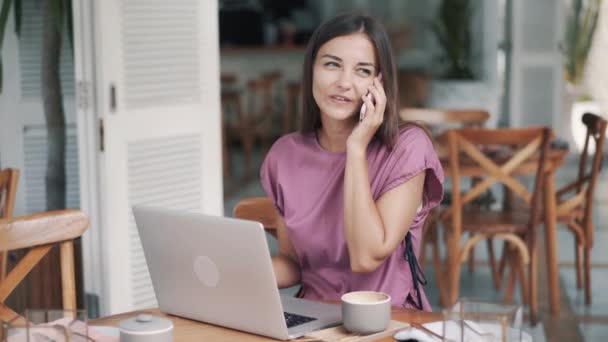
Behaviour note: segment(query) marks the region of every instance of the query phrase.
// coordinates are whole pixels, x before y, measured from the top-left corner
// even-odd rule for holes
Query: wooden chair
[[[22,322],[23,318],[4,304],[5,300],[17,286],[46,254],[58,243],[60,251],[63,308],[67,310],[77,310],[74,259],[73,240],[81,236],[88,226],[89,222],[85,214],[76,210],[61,210],[0,220],[0,251],[4,252],[21,249],[30,249],[27,253],[0,284],[0,320],[5,322],[13,320]]]
[[[277,231],[280,218],[280,216],[270,198],[268,197],[253,197],[251,198],[246,198],[239,201],[235,206],[233,212],[235,218],[256,221],[261,223],[269,234],[278,239]],[[302,285],[294,296],[300,298],[303,296],[303,288]]]
[[[489,113],[484,110],[455,110],[443,109],[421,108],[402,108],[399,113],[400,119],[404,121],[409,121],[418,122],[428,126],[440,126],[454,124],[467,128],[482,127],[489,118]]]
[[[452,181],[453,188],[451,205],[441,213],[441,219],[449,235],[447,264],[449,292],[448,304],[454,303],[458,297],[461,263],[467,260],[470,251],[477,242],[489,239],[505,240],[505,257],[510,267],[509,279],[505,295],[505,302],[510,302],[517,277],[519,279],[524,303],[529,304],[531,321],[535,322],[538,308],[537,297],[537,227],[540,221],[542,192],[542,187],[552,132],[546,128],[524,128],[522,129],[450,129],[444,136],[447,140],[449,151],[449,171]],[[502,184],[527,205],[528,211],[504,209],[500,211],[484,210],[477,206],[471,206],[471,202],[494,184]],[[531,193],[515,176],[520,173],[535,173],[534,186]],[[465,193],[461,193],[461,180],[463,176],[481,177],[480,181]],[[465,243],[461,246],[461,236],[463,232],[468,232],[470,236]],[[443,275],[438,273],[438,282],[444,283]],[[524,269],[528,266],[527,282]]]
[[[247,96],[248,100],[247,109],[243,111],[243,122],[241,131],[244,159],[244,170],[245,178],[249,178],[252,174],[252,169],[253,147],[255,142],[259,140],[263,149],[268,148],[270,144],[273,121],[273,114],[275,110],[273,96],[273,89],[280,76],[275,73],[268,73],[261,77],[247,81]]]
[[[19,169],[4,169],[0,171],[0,219],[6,219],[12,217],[13,210],[15,202],[17,187],[19,176]],[[5,250],[0,253],[0,283],[5,278],[7,271],[7,264],[8,254]]]
[[[280,219],[279,215],[270,198],[266,197],[254,197],[252,198],[246,198],[239,201],[235,206],[233,211],[234,217],[241,219],[256,221],[262,223],[266,231],[277,239],[278,220]]]
[[[237,78],[235,74],[229,73],[223,73],[221,76],[221,91],[222,137],[223,176],[227,178],[231,177],[230,144],[235,136],[242,140],[240,133],[243,129],[242,104],[242,91],[237,86]]]
[[[288,83],[287,88],[287,96],[285,108],[283,112],[282,123],[282,135],[295,131],[296,127],[295,121],[299,118],[301,110],[301,84],[298,80],[298,82],[294,82]]]
[[[433,131],[437,134],[440,134],[440,128],[458,125],[459,128],[483,128],[490,116],[486,110],[456,110],[424,108],[402,108],[399,113],[401,121],[420,123]],[[421,246],[421,267],[424,268],[429,244],[433,255],[432,259],[434,262],[433,267],[435,271],[441,273],[441,265],[439,259],[440,248],[438,242],[438,226],[437,228],[438,208],[430,212],[425,223]],[[448,155],[446,145],[436,141],[435,146],[437,153],[440,157]],[[469,268],[472,272],[475,267],[474,250],[470,253]],[[447,302],[447,292],[440,292],[440,303],[444,306]]]
[[[564,223],[575,236],[575,263],[577,279],[577,288],[582,288],[584,282],[585,294],[585,301],[587,305],[591,304],[591,273],[590,252],[594,242],[593,219],[593,199],[598,177],[601,167],[605,141],[605,137],[608,121],[594,114],[587,113],[582,116],[582,121],[587,129],[584,147],[580,157],[579,168],[577,179],[564,187],[557,192],[558,205],[556,211],[558,222]],[[595,150],[591,155],[590,150],[591,141],[595,142]],[[564,197],[570,192],[570,196]]]

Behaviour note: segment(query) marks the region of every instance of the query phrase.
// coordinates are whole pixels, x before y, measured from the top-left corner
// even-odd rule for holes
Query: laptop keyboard
[[[316,320],[316,318],[300,315],[284,312],[284,315],[287,326],[289,328],[296,326]]]

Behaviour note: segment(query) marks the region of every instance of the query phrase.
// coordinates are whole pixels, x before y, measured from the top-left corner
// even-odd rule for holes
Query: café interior
[[[378,18],[389,34],[396,64],[400,121],[419,123],[429,130],[445,174],[444,200],[425,220],[418,260],[427,282],[424,287],[435,316],[423,316],[393,308],[393,319],[417,325],[432,323],[454,313],[454,305],[478,301],[466,309],[481,321],[482,305],[493,305],[505,311],[516,309],[522,319],[510,326],[523,332],[516,340],[553,341],[608,341],[608,298],[602,295],[608,275],[608,255],[602,247],[608,233],[608,171],[601,166],[607,153],[605,137],[608,120],[608,69],[604,62],[608,56],[608,2],[597,0],[373,0],[211,0],[215,9],[219,67],[215,91],[220,96],[218,114],[221,132],[215,160],[221,173],[221,215],[262,222],[271,256],[278,253],[276,210],[260,183],[260,166],[275,140],[299,129],[302,104],[302,64],[308,39],[319,24],[340,12],[355,11]],[[173,320],[175,340],[263,340],[259,337],[161,314],[140,247],[131,247],[141,258],[136,271],[125,271],[134,283],[128,313],[103,301],[109,290],[85,284],[104,268],[92,270],[86,229],[105,212],[88,213],[83,203],[90,179],[82,180],[82,138],[75,139],[74,126],[68,124],[66,173],[67,211],[55,212],[43,204],[30,205],[26,196],[51,198],[43,188],[46,164],[24,153],[16,167],[0,157],[0,312],[5,334],[10,332],[14,314],[23,317],[26,310],[83,309],[89,326],[110,326],[141,312]],[[298,296],[300,285],[279,290],[283,296]],[[26,146],[41,146],[45,143],[26,140]],[[30,1],[23,1],[24,11],[33,10]],[[392,341],[392,334],[383,334],[378,340]],[[130,217],[130,234],[137,234]],[[35,25],[24,19],[24,29]],[[3,125],[11,117],[0,116]],[[29,30],[19,39],[26,42]],[[97,248],[113,249],[108,243]],[[19,47],[23,56],[30,50]]]

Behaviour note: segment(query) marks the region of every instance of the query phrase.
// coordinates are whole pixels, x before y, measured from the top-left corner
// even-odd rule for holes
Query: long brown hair
[[[378,68],[382,75],[382,79],[387,100],[383,122],[376,132],[374,137],[384,144],[392,148],[399,131],[396,70],[389,38],[384,28],[373,18],[365,15],[354,13],[346,13],[334,17],[321,24],[313,33],[308,43],[305,54],[302,81],[302,105],[301,128],[303,132],[314,131],[322,126],[320,110],[313,96],[312,88],[313,78],[313,66],[320,47],[331,39],[355,33],[365,33],[375,46],[378,62]]]

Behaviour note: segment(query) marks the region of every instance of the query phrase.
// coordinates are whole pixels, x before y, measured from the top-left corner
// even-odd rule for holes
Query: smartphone
[[[361,122],[363,119],[365,115],[366,109],[366,105],[364,102],[360,110],[360,116],[359,121]],[[370,99],[373,97],[369,91],[368,92],[366,95],[367,98]],[[382,75],[380,72],[377,77],[378,77],[379,81],[382,82]]]

